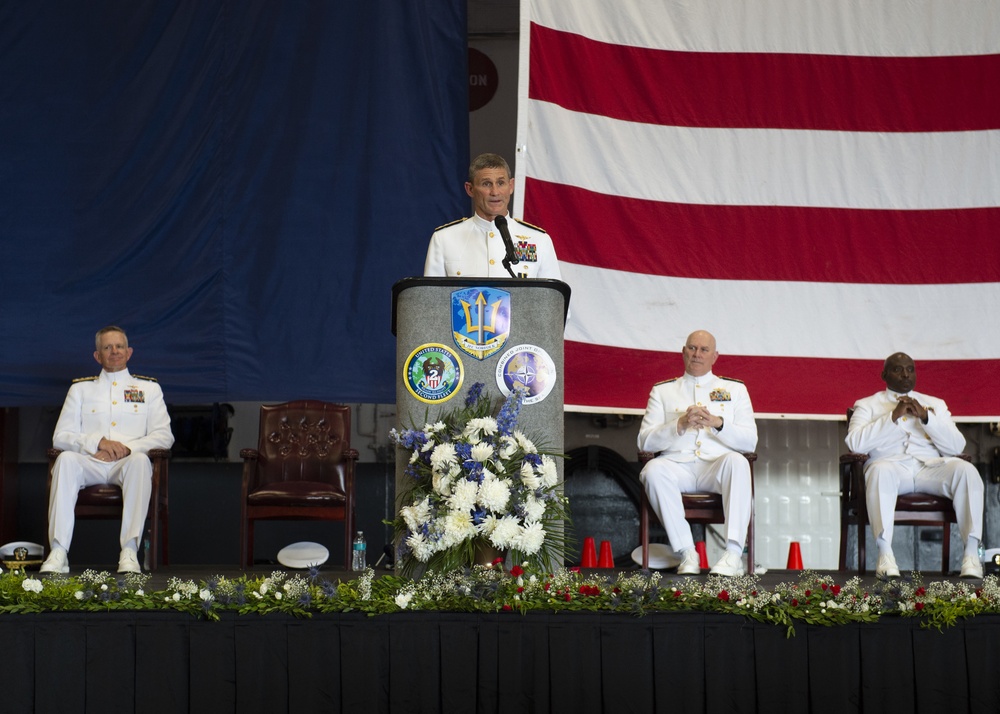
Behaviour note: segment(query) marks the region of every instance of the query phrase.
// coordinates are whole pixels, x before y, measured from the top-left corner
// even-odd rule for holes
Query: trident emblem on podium
[[[508,339],[510,327],[510,292],[488,287],[475,287],[452,292],[452,326],[455,343],[461,351],[479,360],[483,360],[499,351]]]

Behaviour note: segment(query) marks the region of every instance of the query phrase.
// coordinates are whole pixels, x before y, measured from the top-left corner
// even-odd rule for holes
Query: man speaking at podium
[[[440,227],[432,234],[425,261],[424,276],[433,277],[502,277],[562,279],[552,240],[544,230],[508,216],[508,205],[515,186],[507,162],[500,155],[488,153],[475,158],[469,168],[469,178],[464,189],[473,200],[475,214]]]

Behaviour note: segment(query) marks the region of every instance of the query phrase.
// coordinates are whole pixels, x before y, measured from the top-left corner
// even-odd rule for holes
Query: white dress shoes
[[[741,555],[731,553],[727,550],[715,565],[711,569],[709,573],[729,577],[744,576],[745,571]]]
[[[960,577],[966,578],[983,579],[983,566],[977,555],[967,555],[963,557],[960,574]]]
[[[137,552],[130,548],[124,548],[121,552],[118,567],[118,573],[141,573],[141,569],[137,557]]]
[[[39,573],[52,573],[65,574],[69,573],[68,555],[66,549],[59,547],[52,549],[49,555],[42,564],[39,569]]]
[[[900,573],[894,557],[892,553],[884,553],[879,555],[876,568],[876,577],[881,579],[892,578],[896,578],[900,577]]]
[[[696,575],[700,574],[700,557],[696,549],[692,548],[682,552],[683,558],[676,571],[678,575]]]

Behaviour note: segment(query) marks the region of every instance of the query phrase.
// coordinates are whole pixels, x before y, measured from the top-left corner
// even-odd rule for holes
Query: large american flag
[[[705,328],[716,335],[721,356],[714,372],[746,381],[759,416],[842,417],[854,400],[879,390],[882,359],[899,350],[917,361],[918,390],[942,397],[961,420],[992,420],[1000,414],[1000,4],[995,0],[522,0],[516,212],[552,233],[573,297],[566,333],[565,395],[569,410],[629,412],[642,411],[652,383],[681,373],[680,348],[689,332]]]

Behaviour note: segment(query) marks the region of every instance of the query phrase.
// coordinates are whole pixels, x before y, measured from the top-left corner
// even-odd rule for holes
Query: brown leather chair
[[[857,526],[858,542],[858,570],[860,574],[866,574],[866,529],[869,523],[865,490],[864,467],[869,458],[868,454],[849,452],[840,455],[840,494],[841,528],[839,563],[839,571],[847,571],[847,548],[849,525]],[[957,522],[952,500],[946,497],[922,493],[911,493],[897,495],[894,525],[937,526],[943,527],[942,554],[942,576],[949,573],[951,524]],[[847,420],[849,425],[854,409],[847,410]],[[969,455],[961,454],[959,457],[971,462]]]
[[[170,449],[152,449],[148,453],[153,468],[151,498],[147,518],[150,523],[150,569],[155,570],[159,564],[169,565],[169,490],[168,486]],[[79,491],[75,508],[75,519],[121,519],[123,504],[121,487],[114,485],[92,485]],[[51,493],[52,469],[61,449],[49,448],[47,454],[49,463],[46,493]]]
[[[331,520],[344,522],[344,566],[350,568],[354,517],[354,495],[355,468],[359,453],[350,447],[351,415],[349,406],[316,401],[299,401],[261,406],[258,445],[256,449],[242,449],[240,455],[243,460],[241,539],[241,568],[253,563],[254,523],[258,520]]]
[[[720,524],[725,522],[725,514],[721,494],[707,491],[687,492],[682,495],[685,517],[689,523],[706,524]],[[657,516],[650,505],[644,486],[640,490],[640,538],[642,550],[642,568],[648,568],[649,535],[649,518]],[[747,538],[748,572],[753,572],[755,566],[754,553],[754,510],[752,507],[748,526]],[[754,452],[742,452],[750,463],[751,487],[753,492],[754,464],[758,455]],[[657,455],[650,452],[639,452],[638,459],[641,467]]]

